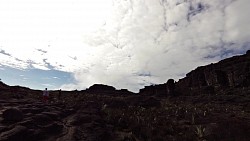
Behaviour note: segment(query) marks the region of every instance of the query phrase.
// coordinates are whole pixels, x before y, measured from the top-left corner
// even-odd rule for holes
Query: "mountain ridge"
[[[186,74],[184,78],[179,79],[175,84],[176,85],[175,92],[182,95],[194,95],[203,93],[206,94],[213,94],[217,93],[222,90],[224,91],[228,89],[237,88],[249,88],[250,84],[250,49],[245,53],[247,54],[239,55],[235,56],[221,60],[218,62],[203,66],[200,66]],[[137,93],[133,93],[126,89],[122,89],[118,90],[112,86],[110,86],[103,84],[95,84],[84,90],[80,90],[83,92],[93,93],[97,92],[101,93],[126,94],[154,95],[161,95],[165,96],[169,95],[167,87],[167,81],[166,83],[147,86],[143,88]],[[21,86],[10,86],[2,82],[0,83],[0,89],[15,89],[16,91],[20,90],[25,91],[32,91],[33,89]],[[37,91],[42,91],[40,90],[34,90]]]

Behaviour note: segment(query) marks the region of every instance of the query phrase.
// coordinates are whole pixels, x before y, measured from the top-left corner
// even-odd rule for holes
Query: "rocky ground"
[[[250,138],[250,95],[239,95],[189,96],[167,97],[145,96],[129,95],[131,96],[122,96],[95,94],[79,93],[78,97],[71,93],[63,94],[61,100],[58,100],[55,93],[48,104],[44,103],[40,100],[40,96],[25,96],[20,99],[14,98],[4,99],[0,100],[0,141],[26,141],[41,140],[62,141],[66,140],[99,141],[192,141],[196,140],[204,141],[248,141]]]

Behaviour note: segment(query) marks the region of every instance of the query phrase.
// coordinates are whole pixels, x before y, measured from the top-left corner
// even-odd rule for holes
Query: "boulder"
[[[47,125],[52,123],[53,121],[53,119],[49,116],[45,114],[38,114],[33,117],[32,118],[36,124],[41,125]]]
[[[3,111],[3,117],[4,121],[11,122],[17,122],[22,121],[24,117],[23,116],[22,110],[21,112],[19,109],[13,108],[9,108],[11,109],[5,109],[7,110]]]

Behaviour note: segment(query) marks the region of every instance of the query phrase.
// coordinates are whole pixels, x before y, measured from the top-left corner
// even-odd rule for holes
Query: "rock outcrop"
[[[140,94],[145,95],[158,95],[165,96],[177,94],[189,95],[210,94],[222,93],[226,91],[230,91],[230,89],[237,88],[250,88],[250,50],[246,54],[225,59],[217,63],[199,67],[187,74],[185,78],[181,79],[175,84],[173,79],[169,79],[167,83],[157,85],[147,86],[140,90]]]
[[[127,95],[134,94],[134,93],[127,90],[128,89],[115,90],[117,89],[112,86],[110,86],[102,84],[95,84],[91,86],[87,89],[82,91],[84,92],[96,94],[107,94],[111,95],[109,94],[118,95]]]
[[[161,96],[172,96],[177,95],[178,92],[175,91],[175,87],[176,83],[174,80],[175,79],[169,79],[166,83],[157,85],[145,86],[146,87],[142,89],[141,88],[139,93],[142,95],[146,95],[150,96],[154,95]]]
[[[145,86],[145,88],[141,89],[140,90],[139,94],[143,95],[152,96],[152,95],[165,96],[168,94],[167,88],[167,84],[165,82],[164,84],[154,85],[149,86]]]
[[[100,84],[95,84],[92,86],[90,86],[88,90],[91,91],[112,91],[116,90],[114,87],[106,85]]]
[[[232,88],[246,88],[250,86],[250,53],[246,53],[245,55],[237,56],[236,56],[220,61],[217,63],[199,67],[196,69],[187,74],[185,78],[179,80],[177,84],[178,89],[184,94],[205,94],[203,93],[209,94],[213,94],[217,92],[226,90]]]

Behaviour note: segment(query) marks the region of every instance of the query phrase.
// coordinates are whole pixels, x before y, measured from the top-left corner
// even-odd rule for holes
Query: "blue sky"
[[[70,73],[60,71],[52,70],[29,69],[22,70],[4,66],[1,66],[0,69],[0,77],[3,82],[9,85],[13,85],[12,86],[16,85],[30,87],[30,88],[43,90],[44,88],[53,89],[51,90],[57,89],[62,85],[66,83],[70,83],[74,81],[71,76]]]
[[[146,85],[165,83],[170,77],[177,81],[187,73],[199,66],[213,63],[225,58],[244,53],[250,49],[250,18],[248,13],[250,13],[250,0],[59,0],[0,0],[0,76],[3,82],[12,85],[22,85],[36,89],[42,89],[46,86],[50,89],[63,89],[67,90],[78,89],[84,89],[96,83],[100,83],[114,86],[118,89],[124,88],[137,92]]]

